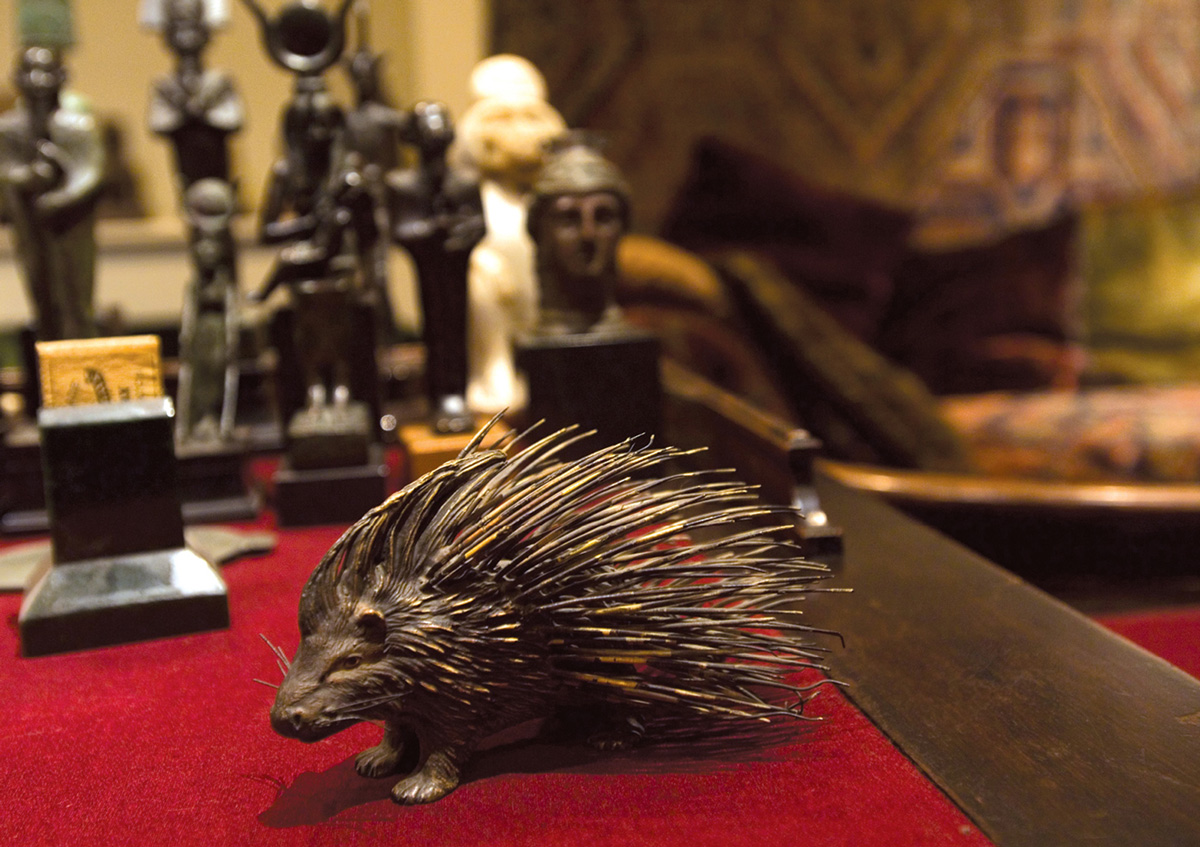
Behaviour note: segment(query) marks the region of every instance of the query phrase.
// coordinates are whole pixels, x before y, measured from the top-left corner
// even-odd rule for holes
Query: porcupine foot
[[[359,753],[355,762],[355,769],[359,775],[369,778],[382,778],[400,771],[405,754],[411,750],[415,755],[415,751],[405,733],[390,728],[385,730],[384,736],[380,743]]]
[[[355,761],[355,769],[359,775],[369,778],[382,778],[397,772],[401,751],[394,748],[385,740],[378,745],[367,749],[358,754]]]
[[[403,805],[414,805],[432,802],[442,798],[456,788],[460,781],[460,770],[449,750],[441,750],[430,755],[420,770],[395,785],[391,792],[392,800]]]

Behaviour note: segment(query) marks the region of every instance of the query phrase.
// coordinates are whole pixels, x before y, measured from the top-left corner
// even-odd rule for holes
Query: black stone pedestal
[[[381,446],[371,445],[367,462],[361,465],[311,469],[295,469],[286,456],[274,476],[277,520],[281,527],[294,527],[353,522],[385,499],[388,493],[388,473]]]
[[[53,562],[26,594],[19,617],[23,654],[31,656],[227,627],[229,619],[225,585],[213,565],[185,547],[176,475],[171,402],[166,398],[39,410],[39,420]]]
[[[334,404],[301,410],[292,416],[287,427],[287,457],[292,468],[299,470],[308,470],[360,466],[370,461],[369,449],[375,438],[373,417],[367,404],[360,402],[351,402],[341,405]]]
[[[792,505],[801,513],[796,523],[796,530],[802,542],[802,549],[807,556],[825,561],[839,560],[844,550],[841,528],[830,523],[827,515],[821,505],[815,484],[814,462],[820,455],[822,443],[805,430],[795,430],[788,443],[788,462],[794,483]]]
[[[216,523],[254,519],[261,508],[261,495],[247,483],[244,470],[246,451],[242,444],[182,444],[176,449],[179,490],[184,522],[188,524]]]
[[[245,447],[241,445],[216,445],[180,448],[177,453],[177,473],[183,520],[188,525],[247,520],[257,517],[262,505],[261,494],[248,485],[244,473]],[[30,425],[10,431],[0,454],[0,535],[17,535],[48,532],[49,526],[37,426]]]
[[[517,365],[527,375],[529,387],[528,420],[535,421],[545,419],[550,431],[576,423],[584,430],[595,429],[598,435],[579,448],[582,453],[638,435],[656,435],[660,427],[662,392],[659,371],[659,342],[653,335],[632,329],[622,331],[522,337],[517,344]]]
[[[3,436],[3,442],[0,446],[0,534],[22,534],[47,531],[48,527],[38,427],[31,421],[19,420]]]
[[[225,584],[211,564],[193,551],[181,548],[47,566],[26,595],[19,614],[23,656],[37,656],[224,628],[230,624]]]

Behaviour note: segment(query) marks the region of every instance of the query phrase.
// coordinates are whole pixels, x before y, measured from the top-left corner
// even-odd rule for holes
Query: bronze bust
[[[540,318],[535,333],[547,335],[602,331],[623,325],[615,299],[618,245],[629,224],[629,190],[619,171],[587,143],[572,137],[551,157],[534,185],[527,226],[536,246],[536,260],[541,296]]]

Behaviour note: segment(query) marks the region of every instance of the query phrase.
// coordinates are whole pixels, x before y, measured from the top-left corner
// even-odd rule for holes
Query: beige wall
[[[74,0],[77,45],[67,57],[72,87],[89,98],[98,113],[114,120],[124,129],[126,156],[141,179],[143,197],[151,216],[173,216],[175,199],[168,145],[145,130],[146,97],[153,78],[168,73],[174,64],[158,35],[137,25],[138,0]],[[421,98],[440,99],[459,114],[467,103],[467,77],[472,66],[483,55],[487,25],[486,0],[376,0],[372,5],[372,47],[388,55],[383,66],[388,86],[399,106]],[[291,77],[271,64],[261,46],[256,25],[240,0],[231,0],[231,23],[216,34],[206,56],[207,65],[231,72],[246,102],[247,124],[234,141],[234,167],[242,185],[242,197],[248,205],[257,205],[268,168],[275,155],[279,115],[291,89]],[[106,271],[102,244],[98,304],[120,303],[132,317],[178,313],[183,281],[174,276],[152,290]],[[29,312],[13,269],[6,260],[0,268],[0,324],[10,325],[28,319]],[[15,0],[0,0],[0,42],[7,50],[9,69],[16,55]],[[344,104],[351,101],[342,73],[335,69],[329,72],[330,82]],[[270,13],[283,6],[282,0],[260,0]],[[244,288],[258,283],[248,276]],[[5,89],[10,71],[4,69]]]

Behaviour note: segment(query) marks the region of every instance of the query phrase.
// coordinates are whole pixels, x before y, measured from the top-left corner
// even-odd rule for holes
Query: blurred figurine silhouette
[[[226,442],[232,435],[236,409],[238,381],[238,294],[235,245],[229,225],[235,212],[234,192],[227,182],[214,178],[197,180],[184,195],[184,211],[190,227],[189,252],[193,268],[193,276],[185,299],[180,337],[181,348],[176,431],[178,444]]]
[[[358,155],[367,189],[375,201],[380,233],[387,231],[384,176],[400,165],[400,148],[407,131],[409,115],[389,105],[383,93],[379,70],[383,57],[370,49],[368,32],[369,24],[367,5],[361,0],[355,5],[358,46],[343,62],[357,98],[355,106],[346,113],[343,137],[346,155]],[[377,337],[382,343],[396,334],[388,282],[388,242],[381,237],[373,242],[362,241],[358,245],[363,291],[375,314]]]
[[[419,283],[427,358],[426,373],[432,428],[439,433],[461,433],[475,428],[474,417],[468,413],[465,396],[467,376],[467,276],[471,252],[483,237],[485,230],[479,185],[473,178],[447,165],[446,153],[455,136],[448,110],[441,103],[423,102],[414,106],[410,137],[421,158],[416,167],[395,171],[387,177],[393,239],[409,252],[415,265]]]
[[[28,293],[34,307],[37,339],[50,340],[85,337],[95,334],[93,307],[95,246],[94,233],[95,211],[104,179],[104,147],[92,114],[76,101],[69,106],[59,99],[67,75],[57,47],[27,46],[21,52],[14,80],[21,99],[16,107],[0,116],[0,182]]]
[[[367,4],[360,0],[355,5],[357,47],[342,61],[355,95],[355,106],[346,114],[345,145],[348,151],[361,155],[364,175],[369,179],[383,180],[381,176],[401,165],[400,147],[403,142],[409,121],[409,114],[391,106],[384,92],[379,72],[384,56],[371,50],[369,42],[369,17]]]
[[[355,277],[358,267],[355,244],[363,240],[378,240],[373,203],[355,157],[351,156],[320,195],[313,213],[315,224],[310,236],[284,247],[267,281],[253,299],[262,302],[281,284],[289,287],[295,312],[293,346],[299,361],[306,391],[308,409],[314,411],[330,405],[344,409],[352,399],[351,351],[354,346],[354,325]]]
[[[225,72],[203,68],[202,57],[210,39],[212,24],[204,0],[164,0],[162,34],[166,43],[177,59],[176,72],[155,82],[149,107],[148,123],[151,130],[171,141],[183,193],[198,180],[209,178],[230,182],[228,136],[240,130],[244,119],[244,106],[229,76]]]
[[[536,320],[538,299],[532,242],[525,225],[532,184],[543,166],[548,143],[565,131],[565,121],[547,101],[544,79],[533,65],[519,56],[497,55],[479,62],[470,77],[474,101],[461,118],[454,156],[479,174],[487,234],[471,258],[468,318],[469,358],[468,403],[473,410],[490,413],[525,406],[525,386],[514,365],[513,342],[517,335],[532,328]]]
[[[317,225],[315,214],[319,195],[338,166],[345,115],[327,89],[322,73],[340,59],[345,43],[345,21],[352,0],[344,0],[331,16],[312,0],[298,0],[283,7],[272,21],[255,0],[243,1],[259,23],[261,37],[270,57],[276,64],[295,75],[293,97],[285,109],[283,120],[284,153],[272,168],[261,213],[260,240],[264,243],[280,243],[309,237]]]

